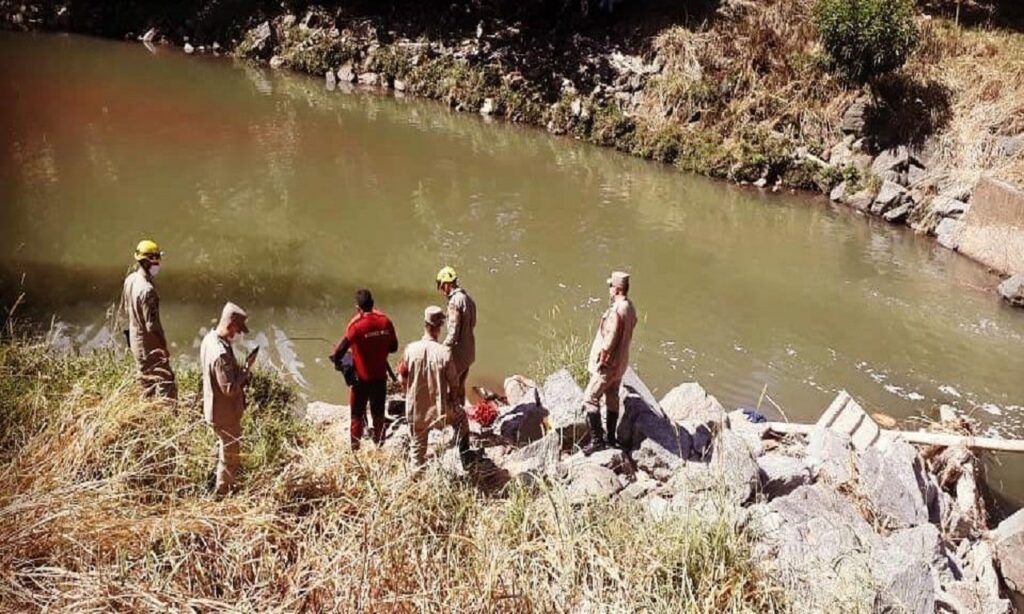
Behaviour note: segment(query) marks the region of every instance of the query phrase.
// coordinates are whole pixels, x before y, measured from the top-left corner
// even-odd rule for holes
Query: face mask
[[[241,332],[237,332],[229,339],[232,344],[237,345],[242,345],[244,342],[245,334]]]
[[[158,274],[160,269],[160,265],[158,264],[151,264],[148,270],[148,274],[152,277],[156,277]]]

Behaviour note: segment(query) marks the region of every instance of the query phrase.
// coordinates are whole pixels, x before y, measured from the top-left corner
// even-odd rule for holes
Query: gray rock
[[[408,86],[407,82],[401,79],[395,79],[393,85],[394,89],[399,92],[404,92],[407,90]]]
[[[998,560],[1003,579],[1010,590],[1015,594],[1013,599],[1024,601],[1024,508],[1000,523],[991,536]]]
[[[875,447],[870,447],[861,452],[858,465],[861,492],[871,504],[878,520],[891,528],[907,528],[929,523],[929,513],[926,499],[925,472],[924,463],[914,447],[902,440],[894,440],[883,451]]]
[[[951,560],[937,528],[931,524],[925,524],[916,527],[894,531],[888,536],[884,538],[884,549],[888,551],[897,551],[902,553],[910,559],[924,561],[934,570],[936,589],[943,583],[954,581],[960,577],[959,568]]]
[[[890,181],[885,181],[875,198],[871,208],[872,213],[879,214],[885,213],[889,210],[902,204],[906,198],[908,193],[906,189],[897,183]]]
[[[846,204],[852,208],[861,211],[865,211],[869,210],[874,199],[874,194],[869,189],[865,188],[857,192],[848,198]]]
[[[539,475],[553,475],[557,468],[561,450],[561,439],[557,433],[552,432],[541,439],[505,456],[501,461],[501,467],[512,476],[527,472]]]
[[[850,501],[828,486],[819,483],[800,487],[787,496],[775,499],[768,504],[768,511],[756,522],[766,544],[772,548],[781,580],[793,586],[802,603],[796,607],[797,611],[828,611],[830,596],[838,592],[856,588],[860,594],[846,596],[858,606],[853,608],[866,611],[873,605],[874,593],[863,579],[871,577],[872,553],[881,545],[881,541]]]
[[[351,63],[346,63],[338,68],[336,72],[337,78],[339,83],[352,83],[356,81],[357,75],[355,72]]]
[[[907,614],[934,614],[935,610],[936,590],[931,568],[927,562],[899,549],[882,551],[876,555],[872,573],[877,592],[873,606],[875,612]]]
[[[871,166],[872,173],[880,177],[884,172],[893,170],[900,171],[906,170],[910,160],[910,153],[907,147],[903,146],[899,146],[882,151],[875,159]]]
[[[747,418],[742,409],[738,409],[729,413],[728,417],[731,430],[741,438],[747,446],[752,454],[757,457],[764,453],[764,446],[763,441],[769,429],[767,423],[756,423],[752,422]]]
[[[870,98],[866,96],[861,96],[856,99],[846,110],[842,116],[841,129],[844,133],[858,135],[863,134],[866,124],[866,116],[870,103]]]
[[[749,450],[740,438],[730,430],[724,430],[716,437],[713,443],[711,457],[707,462],[691,461],[684,463],[671,478],[668,487],[677,494],[694,495],[710,495],[712,499],[722,500],[739,505],[749,500],[760,484],[760,470]]]
[[[850,437],[843,433],[839,433],[827,428],[817,428],[810,434],[807,450],[807,460],[810,467],[816,476],[837,484],[849,482],[854,477],[854,459]]]
[[[589,435],[589,428],[583,408],[583,391],[567,370],[563,369],[548,376],[544,383],[542,393],[542,405],[549,413],[551,424],[554,429],[562,434],[567,444],[581,441]]]
[[[350,411],[348,406],[331,404],[324,402],[316,401],[308,404],[305,409],[303,416],[304,420],[316,425],[324,424],[328,424],[340,421],[348,421],[350,418]]]
[[[243,56],[262,59],[268,59],[271,57],[275,43],[274,31],[269,21],[264,21],[248,32],[239,49]]]
[[[759,470],[761,489],[769,499],[787,495],[798,487],[808,484],[813,480],[810,469],[803,460],[778,453],[769,453],[757,458],[756,462]]]
[[[998,285],[998,291],[1002,298],[1015,307],[1024,307],[1024,274],[1015,274]]]
[[[716,423],[728,425],[728,421],[725,410],[715,397],[710,395],[697,383],[690,382],[680,385],[670,390],[660,402],[660,406],[666,417],[673,422]]]
[[[831,189],[829,197],[832,202],[842,202],[846,199],[847,185],[847,181],[843,181]]]
[[[189,43],[185,43],[183,47],[184,52],[187,54],[193,54],[195,51],[195,47]]]
[[[570,481],[566,493],[570,504],[581,504],[594,499],[606,499],[617,493],[621,487],[619,480],[613,471],[604,467],[590,464],[577,466],[569,477]]]
[[[633,481],[626,485],[619,494],[623,499],[640,499],[652,492],[659,486],[659,483],[642,470],[635,473]]]
[[[622,384],[623,388],[629,393],[639,396],[644,403],[653,411],[659,415],[665,416],[664,412],[654,395],[631,367],[627,367],[626,371],[623,377]]]
[[[497,108],[496,104],[493,98],[485,98],[482,103],[479,111],[481,115],[485,115],[485,116],[494,114],[496,112]]]
[[[931,203],[929,208],[932,213],[942,217],[958,217],[965,213],[970,206],[966,203],[946,195],[939,195],[934,198]]]
[[[903,223],[907,218],[913,206],[911,202],[904,202],[904,203],[888,210],[882,216],[885,221],[892,223]]]
[[[960,552],[961,570],[964,579],[975,582],[988,593],[998,595],[1000,590],[1000,575],[997,571],[996,562],[996,546],[985,539],[975,542],[965,541],[961,544],[962,552]],[[1003,579],[1011,591],[1015,590],[1008,576],[1006,567],[1000,558]]]
[[[995,144],[994,151],[997,155],[1009,158],[1018,155],[1024,148],[1024,134],[1019,134],[1015,136],[1007,136],[999,137]]]
[[[379,85],[381,81],[380,77],[377,73],[371,72],[365,72],[358,75],[358,83],[361,85],[370,86],[374,86]]]
[[[940,607],[938,611],[952,612],[954,614],[1008,614],[1012,612],[1009,600],[1000,598],[998,594],[993,594],[976,582],[959,580],[945,584],[942,590],[936,595],[937,603]]]
[[[685,456],[671,452],[661,445],[657,443],[655,439],[645,439],[631,453],[632,460],[637,468],[647,473],[657,480],[666,481],[672,478],[685,462]]]
[[[337,83],[337,79],[335,74],[333,70],[328,70],[325,75],[325,85],[328,90],[335,90]]]
[[[565,459],[564,463],[570,473],[579,465],[589,464],[603,467],[618,473],[625,471],[629,471],[630,467],[625,455],[620,449],[610,448],[596,452],[589,456],[586,456],[579,452]]]
[[[279,55],[275,55],[270,58],[269,63],[270,68],[274,69],[278,69],[282,68],[285,64],[285,59]]]
[[[935,227],[935,233],[938,243],[944,247],[953,250],[957,249],[961,238],[964,226],[963,222],[950,218],[945,218]]]

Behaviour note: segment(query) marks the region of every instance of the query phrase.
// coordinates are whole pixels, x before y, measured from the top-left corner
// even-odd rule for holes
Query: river
[[[989,290],[998,281],[979,266],[912,233],[826,204],[820,196],[774,194],[718,183],[566,139],[450,111],[436,104],[363,92],[328,91],[319,79],[261,69],[221,58],[189,57],[175,50],[69,36],[0,33],[0,90],[5,108],[0,123],[0,237],[0,294],[6,307],[24,292],[23,310],[49,317],[65,341],[88,349],[111,342],[104,311],[116,298],[136,241],[155,238],[167,253],[158,281],[164,322],[176,356],[194,359],[200,338],[228,299],[249,309],[252,340],[265,346],[268,359],[291,374],[310,397],[342,403],[346,389],[325,358],[330,347],[314,337],[336,340],[351,314],[353,289],[369,286],[406,343],[419,337],[422,308],[441,301],[432,281],[438,267],[452,263],[479,306],[478,359],[470,381],[493,386],[508,374],[528,371],[554,330],[576,335],[585,347],[607,298],[605,279],[612,268],[631,271],[640,319],[633,354],[637,369],[656,392],[696,379],[728,406],[755,405],[764,389],[794,419],[814,419],[839,389],[847,389],[868,408],[897,417],[935,416],[938,404],[951,403],[980,420],[985,433],[1024,437],[1024,315],[1003,306]],[[1004,490],[1024,495],[1024,471],[1003,465],[994,474]]]

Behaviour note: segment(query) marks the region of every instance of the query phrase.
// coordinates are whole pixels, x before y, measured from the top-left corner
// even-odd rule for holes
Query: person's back
[[[200,348],[200,362],[202,373],[204,418],[209,424],[214,424],[224,418],[233,418],[242,414],[245,406],[245,398],[243,388],[235,384],[239,379],[240,367],[229,342],[214,329],[207,333],[203,339]]]
[[[347,327],[345,336],[349,341],[356,373],[361,381],[368,382],[387,381],[387,356],[397,350],[398,340],[393,324],[384,312],[374,309],[372,311],[358,314],[352,318]]]
[[[444,416],[450,393],[450,385],[455,377],[450,348],[428,337],[407,345],[404,355],[403,362],[407,370],[407,378],[406,407],[414,409],[410,415],[419,427],[429,428]]]

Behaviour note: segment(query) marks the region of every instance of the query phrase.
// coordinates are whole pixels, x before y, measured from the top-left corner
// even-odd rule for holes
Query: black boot
[[[458,442],[459,457],[463,468],[468,470],[475,462],[476,458],[471,449],[468,435],[459,437]]]
[[[583,449],[584,456],[589,456],[595,452],[605,449],[606,445],[605,436],[601,423],[601,417],[599,413],[595,412],[593,413],[588,413],[587,416],[590,429],[590,441]]]
[[[606,417],[607,441],[610,446],[614,447],[618,447],[617,435],[616,434],[619,415],[617,412],[607,412]]]

